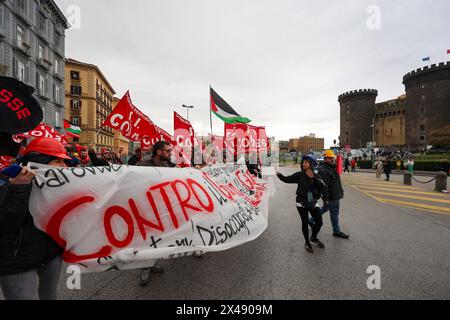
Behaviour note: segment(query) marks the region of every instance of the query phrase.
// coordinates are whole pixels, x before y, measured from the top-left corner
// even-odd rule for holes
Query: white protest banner
[[[201,170],[189,169],[117,166],[82,168],[53,168],[37,164],[31,164],[37,171],[29,206],[37,227],[47,233],[65,250],[63,256],[66,262],[80,265],[83,272],[99,272],[115,269],[123,270],[139,268],[153,265],[156,259],[167,259],[190,255],[197,251],[210,252],[226,250],[256,239],[267,229],[269,192],[267,182],[253,177],[244,166],[228,165],[211,166]]]

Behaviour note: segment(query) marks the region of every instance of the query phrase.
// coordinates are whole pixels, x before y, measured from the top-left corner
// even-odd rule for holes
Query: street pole
[[[195,107],[193,106],[182,105],[182,107],[187,109],[187,120],[189,120],[189,109],[193,109]]]

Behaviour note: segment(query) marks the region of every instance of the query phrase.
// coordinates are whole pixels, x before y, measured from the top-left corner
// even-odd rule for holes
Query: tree
[[[431,134],[430,139],[430,144],[433,145],[433,148],[438,149],[446,149],[450,148],[450,125],[434,130]]]

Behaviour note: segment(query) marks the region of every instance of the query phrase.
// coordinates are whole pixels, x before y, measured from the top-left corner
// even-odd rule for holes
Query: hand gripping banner
[[[41,165],[31,164],[38,168],[29,207],[37,227],[51,236],[64,250],[63,258],[66,262],[80,265],[83,272],[99,272],[115,269],[123,270],[152,266],[157,259],[168,259],[191,255],[195,252],[211,252],[227,250],[253,240],[260,236],[267,228],[269,192],[267,182],[253,177],[244,166],[230,165],[210,166],[202,170],[188,169],[116,166],[108,167],[74,168],[53,168]]]

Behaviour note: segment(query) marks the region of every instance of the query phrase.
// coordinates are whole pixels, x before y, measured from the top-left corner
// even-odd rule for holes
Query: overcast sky
[[[239,113],[253,120],[252,124],[266,126],[268,135],[284,140],[313,133],[325,138],[327,148],[339,135],[339,112],[338,95],[349,90],[364,88],[379,89],[378,101],[392,99],[404,93],[402,78],[404,74],[424,65],[422,58],[431,55],[432,63],[450,60],[446,52],[450,47],[450,1],[436,0],[371,1],[361,0],[317,1],[281,0],[55,0],[74,26],[81,27],[66,31],[66,57],[98,65],[113,86],[119,98],[129,89],[134,103],[156,123],[168,131],[173,133],[173,109],[186,116],[181,104],[194,105],[195,109],[190,114],[190,119],[199,135],[209,133],[209,84]],[[214,119],[214,133],[223,134],[223,125],[219,119]],[[73,13],[73,5],[78,6],[81,13],[79,17]],[[370,5],[376,5],[380,10],[380,21],[376,10]]]

